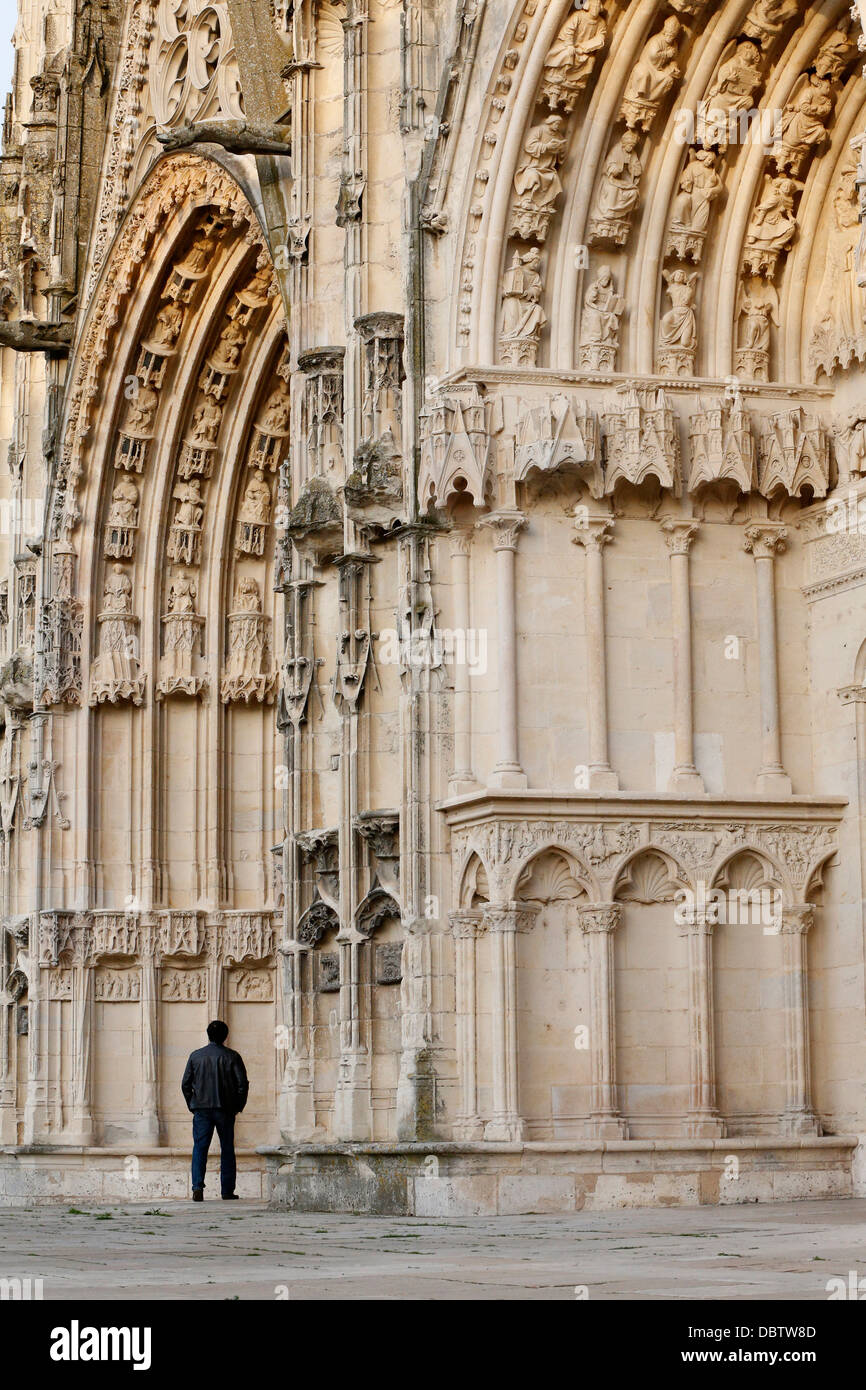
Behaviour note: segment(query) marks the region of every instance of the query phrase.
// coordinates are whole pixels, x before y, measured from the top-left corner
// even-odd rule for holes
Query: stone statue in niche
[[[601,0],[575,0],[575,11],[566,18],[545,60],[542,83],[542,98],[553,111],[560,107],[567,113],[572,112],[579,94],[585,86],[600,52],[606,43],[607,29]]]
[[[174,577],[169,587],[167,598],[167,609],[169,613],[178,614],[195,614],[195,600],[197,596],[197,586],[192,576],[180,571]]]
[[[237,370],[240,355],[246,339],[246,332],[243,325],[233,320],[228,323],[221,333],[217,347],[208,361],[208,365],[215,372],[231,374]]]
[[[680,180],[679,192],[673,202],[671,222],[665,245],[665,254],[675,256],[682,260],[691,259],[695,264],[700,261],[709,221],[712,203],[720,196],[725,185],[715,169],[715,156],[712,150],[697,149],[690,152],[689,158]]]
[[[799,0],[756,0],[743,25],[743,33],[748,37],[769,42],[775,39],[789,21],[798,15],[800,11]]]
[[[172,493],[178,503],[167,547],[167,553],[170,558],[180,563],[197,564],[199,559],[201,538],[201,528],[204,511],[204,506],[198,478],[193,476],[188,482],[180,482]]]
[[[204,619],[196,613],[197,586],[193,577],[181,568],[172,575],[167,592],[166,612],[163,618],[163,652],[156,691],[157,699],[176,694],[195,696],[207,687],[207,678],[201,668],[200,646]]]
[[[258,425],[265,432],[271,434],[280,434],[288,430],[290,422],[291,410],[291,403],[290,396],[287,386],[281,382],[271,393],[268,398]]]
[[[138,524],[139,500],[139,490],[131,477],[122,473],[114,488],[108,513],[105,537],[105,555],[117,558],[131,558],[134,553],[135,534]]]
[[[535,366],[541,332],[548,319],[540,304],[543,291],[543,282],[540,272],[541,250],[533,246],[526,254],[515,251],[513,261],[503,280],[503,294],[502,325],[500,337],[500,351],[504,360],[514,365]]]
[[[262,613],[261,595],[258,583],[251,575],[238,577],[228,619],[228,655],[225,672],[221,685],[221,698],[224,703],[242,699],[248,702],[253,699],[263,702],[272,697],[276,681],[276,673],[271,672],[267,622]]]
[[[145,434],[152,428],[154,418],[159,401],[159,397],[157,391],[149,385],[139,384],[129,403],[123,431],[139,436]]]
[[[639,201],[639,189],[643,168],[637,151],[641,138],[636,131],[626,130],[607,156],[589,220],[588,240],[590,244],[607,240],[619,246],[624,245],[628,237],[631,216]]]
[[[750,41],[738,44],[731,56],[722,63],[715,78],[699,108],[698,135],[703,146],[715,146],[725,151],[731,139],[731,131],[737,119],[754,109],[755,95],[763,84],[762,54],[757,43]]]
[[[834,445],[841,483],[864,476],[866,472],[866,409],[862,406],[855,406],[837,420],[834,430]]]
[[[737,340],[735,360],[735,373],[756,381],[768,381],[770,356],[770,323],[778,325],[778,294],[773,284],[759,276],[753,275],[745,278],[740,285],[737,307]]]
[[[260,556],[264,553],[266,530],[270,519],[271,497],[269,486],[261,469],[255,471],[247,484],[239,510],[235,546],[236,553],[250,554]]]
[[[660,33],[649,40],[636,64],[626,87],[621,109],[621,115],[627,126],[648,132],[663,100],[681,74],[676,60],[678,43],[682,30],[680,22],[671,15],[665,22]]]
[[[659,370],[674,375],[690,375],[694,369],[694,358],[697,342],[697,324],[694,304],[698,277],[698,271],[689,273],[679,268],[663,273],[672,307],[662,316],[659,326]]]
[[[141,673],[138,658],[138,618],[132,614],[132,583],[129,573],[119,564],[114,564],[106,574],[101,609],[97,617],[99,632],[98,653],[91,666],[89,704],[93,706],[106,702],[115,703],[127,700],[141,706],[144,696],[145,679]]]
[[[565,154],[567,143],[566,123],[563,116],[552,114],[541,124],[532,128],[525,141],[523,161],[519,164],[514,177],[514,187],[517,197],[512,210],[511,234],[525,240],[534,239],[544,241],[548,232],[555,202],[563,188],[557,169]]]
[[[817,318],[810,337],[809,360],[815,374],[821,369],[830,376],[836,364],[846,369],[855,358],[862,362],[866,356],[866,330],[863,325],[866,303],[862,287],[857,284],[856,254],[860,228],[857,202],[856,163],[847,161],[840,173],[839,183],[832,200],[833,218],[828,239],[823,280],[815,302]]]
[[[580,368],[597,371],[615,370],[619,340],[619,322],[625,306],[624,298],[618,294],[610,267],[605,265],[600,267],[596,278],[589,286],[585,296],[580,328]]]
[[[789,245],[796,233],[796,219],[793,212],[794,200],[802,186],[798,181],[785,176],[772,177],[765,173],[763,191],[753,214],[746,233],[744,263],[746,269],[754,274],[762,274],[770,278],[774,275],[779,256]]]
[[[200,400],[193,413],[189,440],[198,445],[214,444],[220,427],[222,416],[222,409],[212,398],[205,396]]]
[[[834,106],[833,90],[829,81],[813,73],[807,75],[795,96],[783,110],[780,123],[780,137],[774,147],[773,158],[778,171],[796,175],[800,172],[804,159],[818,148],[829,138],[826,127]]]
[[[151,348],[163,347],[168,350],[172,350],[175,346],[183,324],[184,312],[182,306],[172,301],[165,301],[162,305],[157,315],[148,343]]]

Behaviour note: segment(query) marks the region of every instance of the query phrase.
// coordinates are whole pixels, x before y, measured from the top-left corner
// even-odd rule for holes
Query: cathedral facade
[[[0,165],[0,512],[0,1200],[185,1196],[190,1138],[179,1078],[209,1019],[223,1017],[251,1075],[250,1102],[238,1125],[240,1192],[306,1210],[482,1214],[843,1196],[866,1191],[866,357],[866,155],[861,15],[842,0],[58,0],[21,0]]]

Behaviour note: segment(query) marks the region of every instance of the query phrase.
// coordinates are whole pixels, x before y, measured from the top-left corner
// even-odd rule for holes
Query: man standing
[[[208,1152],[214,1129],[218,1132],[221,1149],[220,1179],[222,1200],[235,1200],[236,1163],[234,1147],[234,1117],[243,1110],[247,1100],[249,1085],[244,1063],[240,1055],[224,1045],[228,1034],[228,1026],[217,1019],[207,1025],[208,1045],[190,1054],[181,1083],[181,1089],[193,1119],[192,1194],[194,1201],[202,1201]]]

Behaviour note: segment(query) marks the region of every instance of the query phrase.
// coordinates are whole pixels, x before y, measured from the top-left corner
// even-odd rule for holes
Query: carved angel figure
[[[554,111],[559,105],[567,112],[573,110],[576,98],[591,73],[598,54],[605,44],[607,37],[607,29],[601,0],[586,0],[585,8],[580,0],[575,0],[575,11],[565,21],[545,60],[543,74],[542,97]]]
[[[797,181],[787,177],[765,175],[764,190],[753,214],[746,236],[746,246],[773,252],[783,249],[793,238],[796,228],[796,221],[793,214],[794,199],[801,186]]]
[[[681,268],[663,273],[672,307],[661,319],[659,327],[659,342],[661,346],[693,349],[697,341],[697,329],[694,303],[698,274],[697,270],[690,274]]]

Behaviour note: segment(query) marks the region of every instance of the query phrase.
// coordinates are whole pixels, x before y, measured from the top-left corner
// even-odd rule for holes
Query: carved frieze
[[[601,464],[601,439],[599,422],[596,414],[584,401],[563,395],[558,395],[526,411],[518,420],[515,442],[515,480],[524,481],[534,469],[546,475],[561,470],[575,471],[587,483],[593,498],[600,498],[605,490]]]

